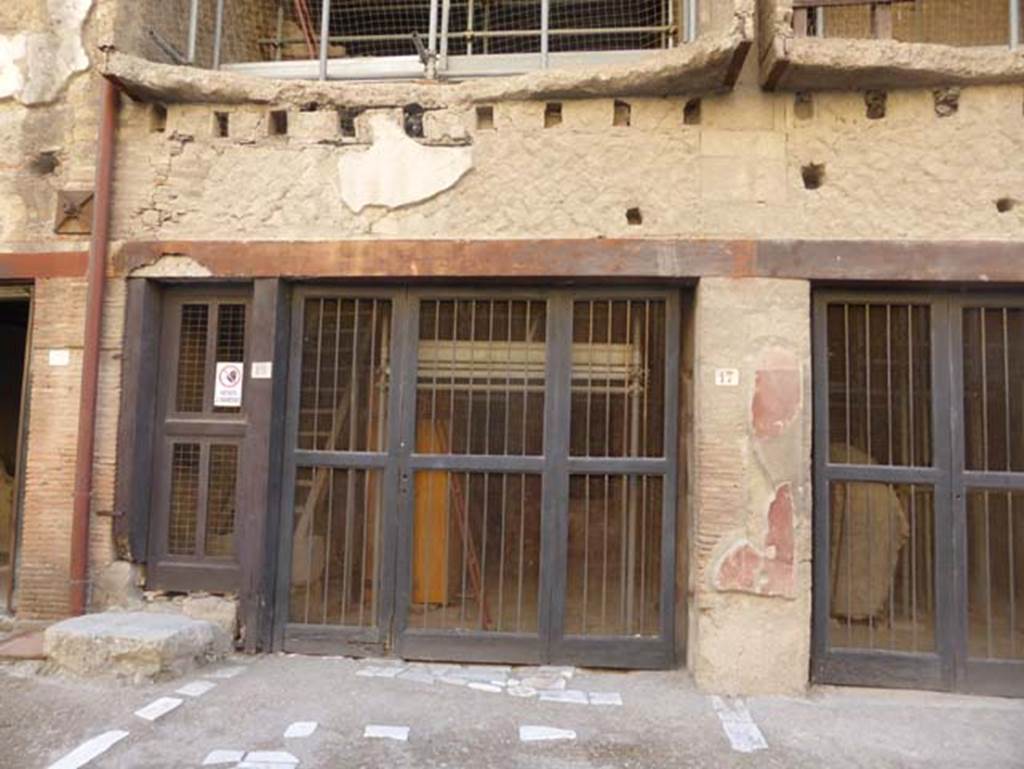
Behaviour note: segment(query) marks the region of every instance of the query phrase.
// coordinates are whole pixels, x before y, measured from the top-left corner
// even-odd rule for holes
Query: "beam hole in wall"
[[[405,106],[403,110],[403,121],[404,129],[407,135],[412,138],[424,138],[424,109],[421,105],[413,103]]]
[[[56,150],[45,150],[34,155],[29,162],[29,169],[32,174],[39,176],[46,176],[54,173],[61,163]]]
[[[626,210],[626,216],[627,224],[631,226],[641,226],[643,222],[642,210],[638,207],[631,207]]]
[[[288,133],[288,114],[286,110],[271,110],[269,117],[268,127],[270,136],[286,136]]]
[[[300,108],[300,112],[316,112],[320,110],[320,106],[316,101],[312,101],[303,104]]]
[[[214,112],[214,135],[219,138],[227,138],[229,135],[230,126],[229,125],[229,113],[217,111],[218,112]]]
[[[550,102],[545,105],[544,122],[544,127],[547,128],[558,126],[562,123],[562,104],[559,102]]]
[[[684,104],[683,119],[684,125],[699,125],[701,122],[701,98],[691,98]]]
[[[813,118],[814,112],[813,95],[808,92],[797,92],[794,97],[794,116],[799,120],[809,120]]]
[[[801,175],[805,189],[810,190],[817,190],[823,185],[825,177],[825,164],[809,163],[801,167]]]
[[[615,99],[613,111],[613,126],[620,127],[629,127],[631,124],[631,105],[627,102]]]
[[[938,117],[942,118],[951,116],[958,113],[960,90],[957,86],[933,90],[935,112]]]
[[[165,106],[159,103],[151,105],[149,117],[149,123],[150,131],[154,133],[161,133],[165,132],[167,120],[167,110]]]
[[[476,126],[478,130],[492,130],[495,128],[494,119],[494,106],[486,105],[476,107]]]
[[[880,90],[867,90],[864,95],[867,119],[872,120],[882,119],[886,116],[887,98],[887,92]]]
[[[1012,211],[1017,205],[1018,201],[1010,197],[1001,197],[995,201],[996,210],[1000,213],[1006,213]]]
[[[356,135],[356,128],[355,121],[359,111],[351,108],[342,108],[338,110],[338,123],[340,135],[344,138],[354,138]]]

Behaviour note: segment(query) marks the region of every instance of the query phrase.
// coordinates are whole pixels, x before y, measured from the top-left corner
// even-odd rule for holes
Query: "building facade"
[[[353,2],[23,0],[0,12],[0,137],[8,162],[0,173],[1,462],[0,583],[8,612],[33,620],[113,607],[196,610],[220,595],[233,612],[244,649],[652,668],[688,667],[701,687],[729,693],[801,691],[812,681],[1022,694],[1024,686],[1024,337],[1024,56],[1019,5],[998,0],[860,4],[790,0],[687,2]]]

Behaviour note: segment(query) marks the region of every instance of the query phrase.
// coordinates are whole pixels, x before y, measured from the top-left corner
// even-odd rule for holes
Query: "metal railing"
[[[618,58],[641,51],[670,48],[696,39],[698,0],[190,0],[186,54],[173,57],[182,63],[252,71],[275,76],[328,78],[445,77],[500,74],[574,64],[593,58]],[[197,52],[212,40],[212,55],[203,57]]]
[[[892,39],[904,42],[934,43],[958,46],[1006,46],[1020,48],[1024,0],[874,0],[792,0],[794,30],[797,36],[873,39]]]

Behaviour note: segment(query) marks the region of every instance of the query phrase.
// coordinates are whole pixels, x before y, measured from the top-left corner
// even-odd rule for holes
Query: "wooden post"
[[[808,8],[804,7],[794,8],[793,15],[793,24],[796,37],[803,37],[807,36],[808,24]]]
[[[875,3],[871,5],[871,28],[874,38],[879,39],[891,39],[893,35],[892,5],[888,2],[882,3]]]

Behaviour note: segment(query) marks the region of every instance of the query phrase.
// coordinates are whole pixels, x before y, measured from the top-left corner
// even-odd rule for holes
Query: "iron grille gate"
[[[814,312],[815,448],[814,678],[820,682],[936,688],[1019,695],[1024,693],[1024,618],[1016,605],[1024,590],[1024,302],[1021,298],[825,292],[816,295]]]
[[[622,667],[666,667],[673,663],[676,441],[679,329],[678,296],[664,291],[419,290],[303,287],[295,291],[275,630],[278,644],[287,650],[334,653],[393,650],[408,658],[514,662],[566,661]]]

